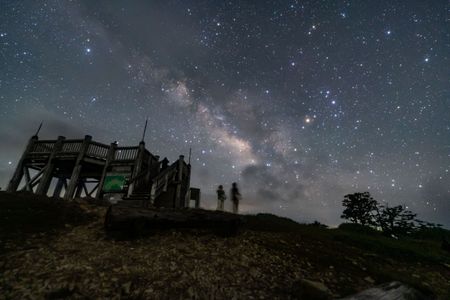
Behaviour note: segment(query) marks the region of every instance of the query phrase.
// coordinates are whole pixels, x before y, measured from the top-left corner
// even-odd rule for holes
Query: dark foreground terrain
[[[244,217],[246,222],[239,235],[224,237],[207,230],[171,230],[155,231],[141,237],[127,238],[107,235],[103,228],[103,218],[107,207],[90,204],[83,200],[67,203],[62,200],[26,194],[17,195],[0,192],[0,299],[58,299],[62,298],[81,299],[91,298],[174,299],[322,299],[343,297],[386,282],[399,281],[417,289],[427,298],[450,299],[450,255],[440,249],[440,237],[431,234],[425,239],[402,238],[398,240],[385,237],[376,232],[345,225],[339,229],[326,229],[319,226],[302,225],[286,219],[264,214]]]

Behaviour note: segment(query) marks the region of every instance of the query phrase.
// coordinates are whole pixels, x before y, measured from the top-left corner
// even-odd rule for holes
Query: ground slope
[[[396,280],[408,283],[429,295],[433,294],[442,299],[450,299],[450,256],[441,251],[437,241],[406,240],[398,241],[363,231],[359,232],[340,229],[330,230],[318,227],[297,224],[291,220],[269,215],[247,216],[245,226],[240,234],[230,237],[222,237],[206,230],[170,230],[154,232],[150,235],[132,239],[118,239],[105,234],[102,220],[106,207],[90,205],[82,201],[68,204],[61,199],[51,199],[29,195],[14,195],[0,192],[0,291],[0,295],[8,299],[31,298],[67,298],[202,299],[210,298],[223,299],[296,299],[301,298],[304,279],[323,284],[329,291],[329,295],[334,298],[342,297],[385,282]]]

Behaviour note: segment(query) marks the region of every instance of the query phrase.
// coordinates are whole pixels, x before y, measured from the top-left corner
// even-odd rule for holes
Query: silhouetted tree
[[[363,225],[375,225],[375,217],[377,210],[377,201],[372,198],[369,192],[360,193],[348,194],[344,196],[343,205],[345,208],[341,217],[350,220],[351,222]]]
[[[369,192],[365,192],[361,193],[356,193],[345,195],[342,203],[345,208],[341,217],[349,220],[353,223],[359,224],[366,226],[381,228],[385,234],[409,234],[414,232],[417,235],[422,235],[431,233],[435,235],[440,233],[442,225],[427,222],[416,219],[417,214],[412,212],[401,205],[390,207],[387,205],[381,205],[371,197]]]
[[[329,226],[324,224],[323,224],[316,220],[312,223],[308,224],[310,226],[322,228],[326,228]]]
[[[415,221],[416,223],[416,214],[408,210],[404,207],[400,205],[392,207],[387,206],[380,206],[376,217],[377,225],[381,227],[383,231],[387,234],[400,234],[409,233],[416,228]]]
[[[418,228],[418,229],[422,230],[433,229],[440,229],[444,226],[442,224],[438,224],[430,222],[424,221],[417,219],[415,219],[416,224]]]

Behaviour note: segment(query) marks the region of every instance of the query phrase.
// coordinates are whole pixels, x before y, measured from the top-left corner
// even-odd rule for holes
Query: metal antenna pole
[[[188,163],[190,166],[191,158],[191,152],[192,148],[189,149],[189,154]]]
[[[35,134],[35,136],[39,136],[38,135],[42,127],[43,123],[44,122],[41,122]]]
[[[145,124],[143,133],[142,140],[140,141],[144,141],[147,127],[148,119],[147,117]]]

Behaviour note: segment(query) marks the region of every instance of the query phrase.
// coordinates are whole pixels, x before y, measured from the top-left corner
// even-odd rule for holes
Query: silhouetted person
[[[224,202],[226,199],[226,195],[222,185],[219,185],[218,189],[217,190],[217,195],[218,201],[217,206],[217,210],[222,211],[224,210]]]
[[[233,206],[233,213],[238,213],[239,199],[240,201],[241,194],[240,194],[238,189],[237,184],[235,181],[233,184],[232,182],[231,194],[231,198]]]

